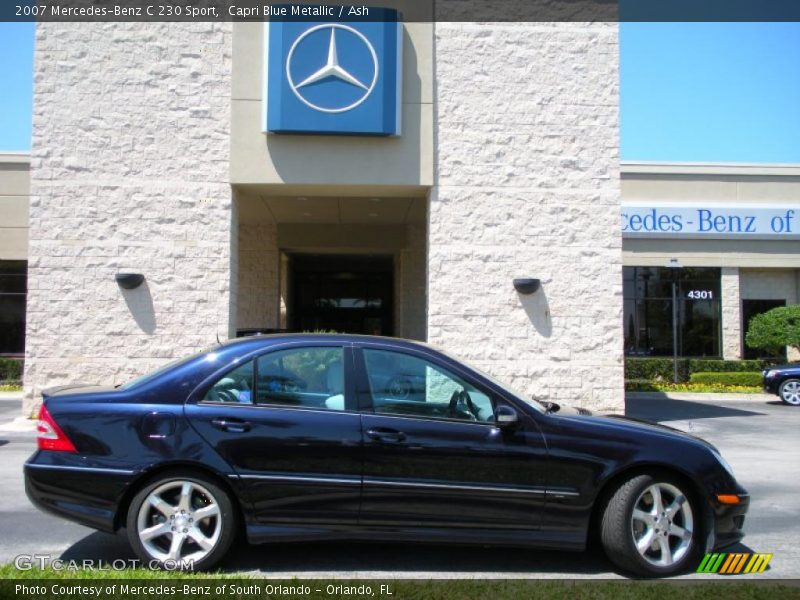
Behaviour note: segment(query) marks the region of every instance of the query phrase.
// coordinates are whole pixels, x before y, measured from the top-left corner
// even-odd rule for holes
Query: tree
[[[745,340],[748,347],[766,349],[775,349],[785,346],[789,346],[800,352],[800,305],[791,305],[789,306],[776,308],[755,316],[750,320],[749,327]]]

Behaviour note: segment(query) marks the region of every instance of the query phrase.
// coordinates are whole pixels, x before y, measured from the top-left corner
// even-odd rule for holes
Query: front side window
[[[469,421],[494,422],[494,411],[490,397],[463,379],[428,361],[410,355],[389,351],[367,349],[363,351],[374,412],[381,414],[407,415],[434,418],[445,418]]]
[[[260,404],[274,404],[333,410],[345,410],[343,350],[341,347],[303,347],[269,353],[258,358],[256,368],[256,402]]]
[[[238,367],[227,373],[216,382],[209,390],[203,399],[204,401],[229,403],[236,404],[253,404],[253,396],[252,391],[253,387],[254,361],[248,361],[247,363]]]

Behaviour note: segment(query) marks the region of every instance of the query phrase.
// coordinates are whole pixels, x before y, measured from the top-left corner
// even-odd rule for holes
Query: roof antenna
[[[217,344],[220,345],[221,345],[221,342],[219,337],[219,333],[217,332],[216,331],[216,336]]]

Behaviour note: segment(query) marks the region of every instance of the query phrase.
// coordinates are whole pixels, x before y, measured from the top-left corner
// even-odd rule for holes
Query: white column
[[[721,303],[722,337],[722,350],[723,358],[727,360],[736,360],[742,358],[742,346],[740,276],[738,267],[723,267],[721,271]]]

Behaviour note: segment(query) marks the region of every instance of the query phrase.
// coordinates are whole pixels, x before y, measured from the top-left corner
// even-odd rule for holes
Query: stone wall
[[[277,244],[277,231],[274,223],[261,222],[254,224],[241,224],[239,232],[239,256],[237,328],[279,328],[279,323],[279,254]]]
[[[428,340],[474,363],[531,396],[603,410],[623,408],[623,352],[619,158],[618,28],[616,23],[437,23],[435,27],[436,133],[436,185],[431,193],[429,222],[428,311]],[[511,284],[514,277],[540,277],[542,289],[531,297],[518,295]]]
[[[739,269],[732,267],[722,267],[721,272],[721,300],[722,352],[723,358],[727,360],[736,360],[742,358],[742,331],[741,327],[742,315],[740,295],[740,284]]]
[[[192,23],[37,23],[35,58],[26,364],[25,369],[25,410],[35,407],[42,387],[77,382],[115,384],[227,337],[229,330],[229,303],[231,264],[231,193],[228,181],[229,159],[231,46],[230,24]],[[113,275],[125,271],[144,273],[147,282],[132,292],[119,289]]]

